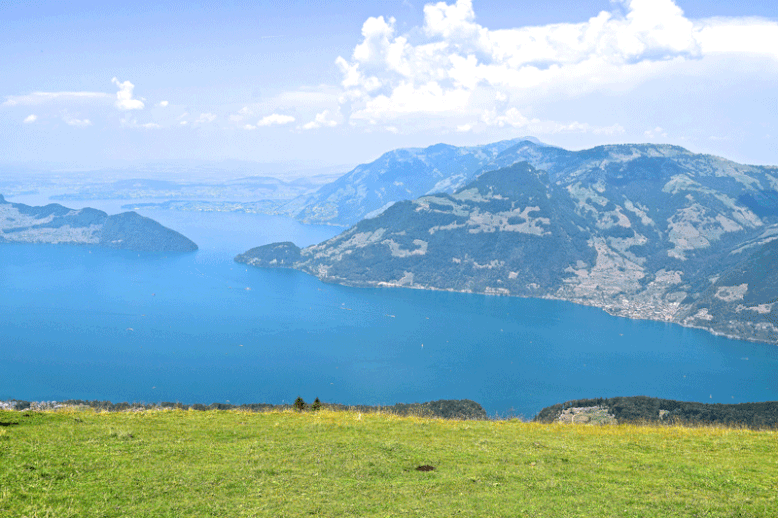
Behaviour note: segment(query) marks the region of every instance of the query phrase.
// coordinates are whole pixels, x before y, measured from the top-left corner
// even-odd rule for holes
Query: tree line
[[[545,408],[538,413],[534,420],[541,422],[552,422],[558,418],[565,409],[576,407],[589,407],[598,406],[606,408],[620,423],[641,422],[697,425],[718,424],[732,426],[740,426],[757,429],[764,428],[775,428],[778,424],[778,402],[766,402],[730,404],[687,402],[641,396],[628,397],[601,398],[573,400]]]
[[[349,405],[322,402],[317,398],[310,406],[299,396],[294,403],[277,405],[266,403],[235,404],[214,402],[208,405],[198,403],[188,404],[177,402],[143,403],[130,403],[126,402],[114,403],[110,401],[72,399],[55,403],[64,406],[79,406],[92,408],[96,410],[113,412],[133,410],[176,409],[202,411],[235,409],[256,412],[293,409],[300,411],[314,411],[320,409],[357,411],[362,413],[381,412],[404,416],[410,415],[449,419],[487,419],[487,413],[480,404],[470,400],[440,400],[421,403],[397,403],[389,406],[371,405]],[[15,410],[29,409],[35,405],[28,401],[15,400]]]

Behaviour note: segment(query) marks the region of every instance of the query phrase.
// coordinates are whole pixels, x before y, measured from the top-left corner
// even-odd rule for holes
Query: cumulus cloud
[[[31,114],[24,119],[24,123],[32,123],[36,121],[38,117],[34,114]]]
[[[536,118],[531,120],[523,115],[514,107],[512,107],[503,114],[498,116],[496,110],[484,111],[482,117],[482,121],[489,126],[497,126],[501,127],[510,126],[517,128],[527,127],[531,124],[538,124],[542,121]]]
[[[166,100],[162,100],[164,101],[160,101],[158,104],[159,107],[167,107],[169,104],[170,103]]]
[[[264,117],[255,124],[259,126],[282,125],[291,123],[295,121],[294,116],[282,115],[274,113]]]
[[[337,126],[338,122],[330,117],[330,110],[325,110],[322,112],[317,114],[314,120],[307,123],[301,127],[306,130],[317,129],[323,127],[332,127]]]
[[[620,132],[618,125],[602,127],[575,122],[541,121],[523,112],[563,98],[572,99],[599,91],[622,92],[667,72],[678,63],[702,60],[715,53],[749,53],[778,58],[778,23],[756,19],[715,19],[696,21],[688,18],[673,0],[616,0],[612,13],[604,11],[582,23],[561,23],[542,26],[491,30],[478,24],[471,0],[458,0],[452,4],[442,2],[425,5],[423,26],[399,35],[394,18],[370,17],[363,23],[361,41],[356,45],[349,60],[339,56],[335,63],[342,74],[340,104],[351,123],[377,123],[422,116],[433,124],[445,124],[460,131],[468,131],[477,127],[544,127],[547,131]],[[321,127],[314,121],[302,127]]]
[[[764,54],[778,60],[778,23],[756,18],[748,19],[737,18],[733,19],[717,18],[716,19],[700,21],[697,25],[695,35],[704,54],[726,53]]]
[[[115,103],[116,107],[123,111],[143,109],[145,105],[141,100],[133,98],[133,93],[134,85],[129,81],[120,82],[115,76],[111,81],[119,88],[119,90],[116,95],[117,99]]]

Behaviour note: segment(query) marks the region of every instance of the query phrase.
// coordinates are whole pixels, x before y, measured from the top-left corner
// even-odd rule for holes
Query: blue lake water
[[[297,397],[349,404],[379,404],[461,398],[477,400],[490,414],[511,412],[531,416],[545,406],[575,398],[644,395],[682,400],[726,403],[778,400],[778,347],[716,337],[705,332],[662,323],[614,318],[597,309],[562,302],[400,289],[359,289],[327,284],[296,271],[248,268],[231,261],[234,255],[256,245],[287,239],[305,246],[338,233],[333,227],[308,227],[282,217],[227,214],[193,214],[158,211],[146,214],[186,234],[202,247],[198,253],[168,256],[70,246],[0,245],[0,399],[57,400],[74,398],[137,402],[291,402]]]

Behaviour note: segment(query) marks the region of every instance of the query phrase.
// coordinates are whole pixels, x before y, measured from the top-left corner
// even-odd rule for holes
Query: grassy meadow
[[[0,412],[0,517],[168,517],[401,516],[424,517],[461,516],[488,517],[541,516],[550,517],[583,516],[655,517],[678,516],[774,517],[778,515],[778,432],[723,428],[690,428],[666,426],[537,424],[517,421],[461,421],[325,410],[316,413],[160,410],[112,413],[73,409],[47,412]],[[415,469],[423,464],[436,468],[430,472]]]

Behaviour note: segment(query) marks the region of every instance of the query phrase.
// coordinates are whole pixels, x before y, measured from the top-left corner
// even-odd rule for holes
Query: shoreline
[[[629,308],[613,308],[608,305],[601,305],[583,300],[570,299],[547,294],[538,296],[515,294],[502,292],[463,290],[452,288],[442,288],[427,286],[400,284],[396,282],[380,281],[374,281],[354,282],[339,278],[331,277],[322,277],[306,269],[289,266],[258,266],[249,262],[234,260],[236,262],[257,268],[283,269],[298,271],[319,279],[322,283],[331,284],[354,288],[398,288],[489,296],[508,297],[513,297],[525,299],[539,299],[560,301],[587,307],[597,308],[614,317],[632,320],[640,320],[673,324],[685,328],[702,330],[712,335],[729,339],[778,346],[778,340],[772,341],[751,336],[737,335],[721,331],[711,327],[689,324],[677,320],[665,318],[656,318],[632,314],[626,315],[618,313]]]
[[[54,411],[64,409],[83,409],[90,408],[96,411],[115,412],[126,412],[156,410],[184,410],[191,411],[232,410],[254,412],[284,411],[299,409],[293,404],[250,403],[238,405],[227,403],[211,403],[207,405],[202,403],[158,402],[153,403],[127,402],[114,403],[110,401],[94,400],[32,401],[10,399],[0,401],[0,411]],[[365,413],[385,413],[402,416],[413,416],[449,419],[482,420],[498,420],[514,417],[509,415],[501,417],[498,413],[492,419],[479,403],[465,399],[460,400],[439,400],[420,403],[396,403],[392,405],[347,405],[336,403],[320,402],[320,408],[329,410],[346,411],[355,411]],[[304,408],[310,410],[312,404],[303,402]]]

